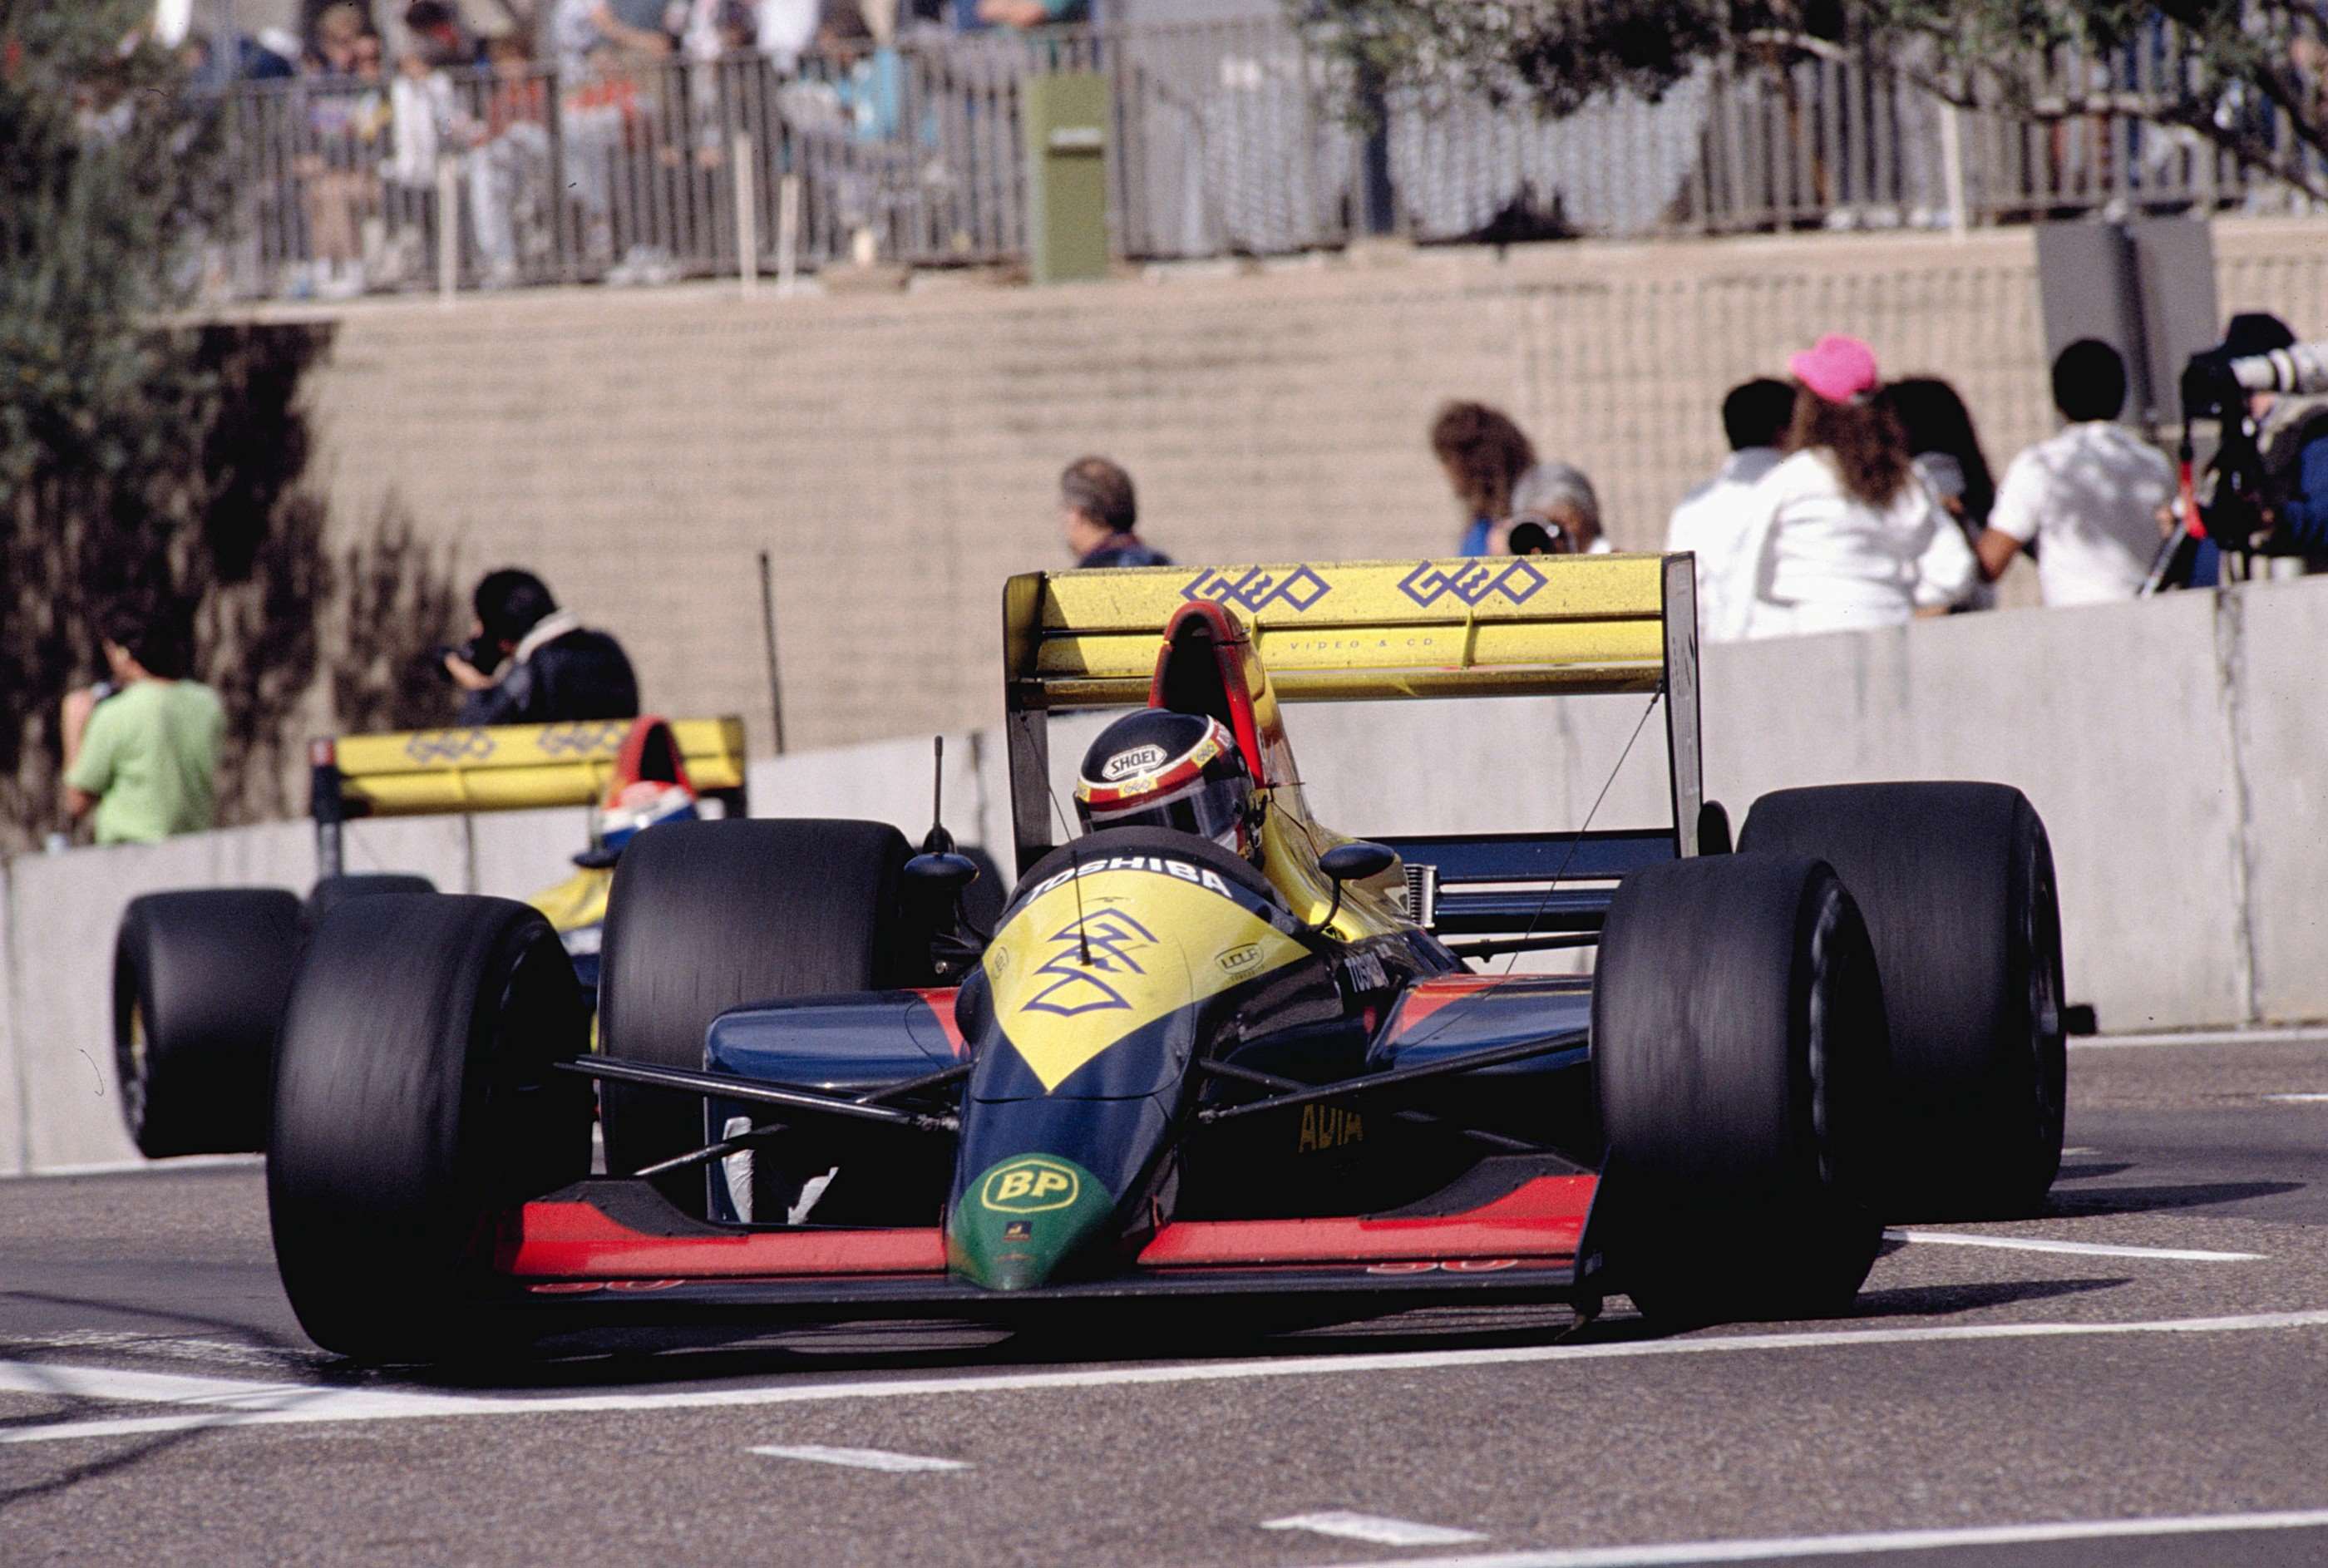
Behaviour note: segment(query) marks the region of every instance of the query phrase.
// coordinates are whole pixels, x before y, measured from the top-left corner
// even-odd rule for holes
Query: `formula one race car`
[[[1019,882],[990,935],[954,912],[968,866],[864,822],[759,821],[673,825],[635,844],[614,878],[594,1056],[565,953],[535,911],[493,899],[373,897],[335,910],[314,934],[283,1021],[268,1175],[277,1254],[291,1303],[317,1343],[359,1358],[426,1358],[474,1348],[490,1323],[542,1328],[709,1310],[754,1322],[907,1315],[1023,1323],[1141,1303],[1274,1326],[1346,1319],[1440,1302],[1568,1301],[1589,1315],[1614,1292],[1667,1322],[1834,1312],[1854,1300],[1889,1217],[2028,1210],[2057,1173],[2064,1087],[2060,927],[2045,831],[2018,791],[1983,784],[1896,784],[1784,791],[1756,804],[1738,849],[1700,786],[1693,562],[1684,556],[1099,571],[1014,578],[1006,592],[1006,700]],[[1664,706],[1672,817],[1657,829],[1352,840],[1312,820],[1279,711],[1283,700],[1627,692]],[[1083,833],[1054,844],[1047,722],[1053,712],[1145,705],[1102,733],[1075,787]],[[1519,952],[1597,945],[1591,975],[1477,972],[1471,965]],[[592,1079],[603,1085],[607,1178],[588,1176]]]
[[[568,878],[531,897],[569,953],[586,999],[595,991],[602,926],[615,862],[643,827],[697,817],[700,799],[717,800],[728,814],[743,815],[745,778],[742,722],[735,718],[672,721],[655,718],[372,735],[315,743],[311,760],[311,800],[317,837],[318,879],[305,901],[282,887],[210,887],[144,894],[128,904],[116,938],[113,1009],[115,1055],[123,1114],[132,1141],[148,1158],[263,1149],[276,1029],[306,935],[336,906],[355,897],[434,892],[429,879],[413,874],[343,871],[343,823],[352,818],[594,805],[590,838]]]

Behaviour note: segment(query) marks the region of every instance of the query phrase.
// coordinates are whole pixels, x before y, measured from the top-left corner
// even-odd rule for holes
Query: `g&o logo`
[[[1039,1157],[1026,1157],[989,1172],[981,1188],[981,1203],[990,1211],[1011,1214],[1029,1214],[1065,1208],[1075,1203],[1080,1195],[1080,1180],[1075,1171],[1066,1165]]]

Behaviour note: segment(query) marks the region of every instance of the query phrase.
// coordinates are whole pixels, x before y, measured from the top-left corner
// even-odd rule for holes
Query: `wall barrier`
[[[2284,1023],[2328,1018],[2320,889],[2328,877],[2328,728],[2318,721],[2317,651],[2328,643],[2328,582],[2288,582],[2128,605],[1963,616],[1901,629],[1709,648],[1703,662],[1707,791],[1741,821],[1757,794],[1794,784],[1903,777],[1997,779],[2025,790],[2047,822],[2060,870],[2070,999],[2095,1003],[2105,1031]],[[113,933],[127,901],[144,892],[205,884],[305,887],[314,875],[311,830],[293,822],[226,831],[153,846],[22,856],[6,866],[0,925],[0,1175],[134,1159],[113,1099],[108,995]],[[1640,825],[1660,808],[1661,725],[1643,722],[1645,698],[1298,707],[1287,721],[1320,817],[1352,833],[1439,831]],[[556,880],[584,832],[580,812],[358,822],[349,832],[349,869],[421,870],[444,887],[517,896]],[[930,824],[931,743],[916,737],[756,762],[751,799],[772,814],[888,819],[916,839]],[[963,842],[1008,843],[1008,792],[1000,737],[979,731],[947,737],[943,819]],[[1053,744],[1054,788],[1064,812],[1083,735],[1101,719],[1062,720]]]

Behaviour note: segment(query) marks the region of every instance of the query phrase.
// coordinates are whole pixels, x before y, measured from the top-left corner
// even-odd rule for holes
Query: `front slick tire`
[[[1869,1132],[1881,1095],[1887,1045],[1882,991],[1866,930],[1848,892],[1821,861],[1749,854],[1676,861],[1631,876],[1618,889],[1604,928],[1591,1010],[1595,1094],[1609,1147],[1591,1225],[1612,1287],[1629,1293],[1645,1316],[1672,1324],[1833,1315],[1848,1308],[1877,1253],[1881,1225],[1871,1205]]]
[[[313,934],[284,1016],[277,1053],[268,1183],[273,1238],[283,1284],[304,1329],[322,1347],[368,1362],[434,1360],[487,1347],[476,1312],[488,1295],[493,1219],[503,1208],[588,1174],[590,1103],[587,1080],[552,1069],[587,1048],[587,1019],[570,963],[548,922],[531,907],[502,899],[403,893],[351,900],[331,912]]]

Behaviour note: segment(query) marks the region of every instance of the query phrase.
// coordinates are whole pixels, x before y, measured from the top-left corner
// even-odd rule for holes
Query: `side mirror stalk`
[[[1384,845],[1362,840],[1355,840],[1334,846],[1319,858],[1319,869],[1333,882],[1333,895],[1324,918],[1305,929],[1312,934],[1330,927],[1338,911],[1347,881],[1364,880],[1382,874],[1398,862],[1395,852]]]

